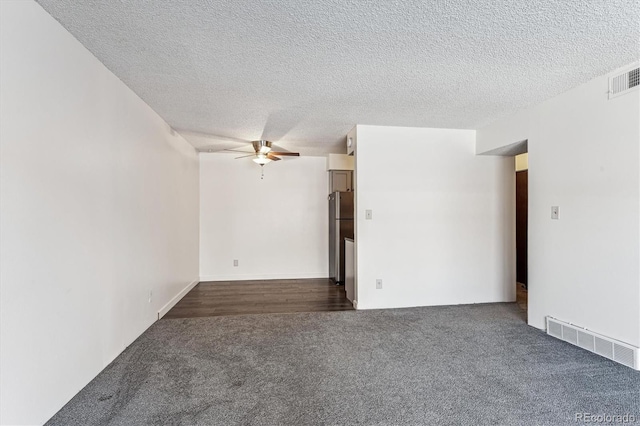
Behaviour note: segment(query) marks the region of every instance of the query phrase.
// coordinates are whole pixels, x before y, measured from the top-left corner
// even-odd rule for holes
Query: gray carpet
[[[157,322],[46,424],[53,425],[373,425],[562,425],[575,425],[575,412],[616,415],[630,413],[640,422],[640,373],[555,339],[526,325],[516,304],[481,305],[319,313],[279,314],[164,320]]]

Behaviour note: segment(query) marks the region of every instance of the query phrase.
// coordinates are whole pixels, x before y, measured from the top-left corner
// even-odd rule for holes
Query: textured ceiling
[[[637,0],[535,0],[435,1],[420,0],[366,1],[322,0],[223,1],[113,0],[38,0],[41,5],[156,111],[195,145],[205,149],[234,146],[233,139],[253,140],[262,137],[307,155],[344,151],[344,136],[356,124],[458,128],[477,128],[640,58],[640,8]],[[224,138],[208,138],[201,134],[215,134]]]

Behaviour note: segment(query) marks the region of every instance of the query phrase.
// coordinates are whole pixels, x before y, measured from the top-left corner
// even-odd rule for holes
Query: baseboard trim
[[[357,311],[358,307],[358,303],[357,300],[353,300],[352,304],[355,310],[356,309]]]
[[[160,319],[172,308],[192,289],[201,281],[198,278],[190,283],[184,288],[173,298],[164,306],[158,311],[158,320]]]
[[[266,280],[289,279],[328,279],[327,273],[293,273],[291,274],[250,274],[228,275],[206,275],[200,276],[200,282],[213,281],[233,281],[256,280]]]
[[[362,303],[358,304],[358,309],[363,310],[397,309],[412,308],[426,307],[449,306],[481,305],[487,304],[491,304],[514,303],[507,300],[492,300],[484,301],[480,301],[445,302],[418,304],[373,304],[369,305]]]

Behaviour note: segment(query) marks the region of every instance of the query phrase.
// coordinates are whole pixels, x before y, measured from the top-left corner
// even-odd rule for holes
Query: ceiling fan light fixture
[[[256,153],[256,158],[253,158],[253,161],[258,164],[263,165],[268,163],[272,161],[271,159],[267,157],[266,153],[258,153],[257,155]]]

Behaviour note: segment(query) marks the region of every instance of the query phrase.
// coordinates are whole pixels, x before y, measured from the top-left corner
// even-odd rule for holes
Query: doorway
[[[528,140],[524,139],[486,152],[482,154],[513,158],[514,160],[511,166],[515,174],[515,180],[509,179],[509,187],[515,183],[515,197],[509,199],[509,209],[515,208],[515,212],[511,209],[511,213],[515,213],[515,248],[510,245],[507,262],[510,268],[516,267],[516,278],[511,285],[515,286],[515,292],[509,291],[509,297],[511,301],[514,294],[517,305],[523,310],[525,322],[527,320],[528,304],[528,217]],[[512,221],[509,225],[509,231],[514,232]],[[510,290],[514,290],[512,286]]]
[[[528,306],[528,152],[515,156],[516,190],[516,275],[516,302],[526,313]]]

